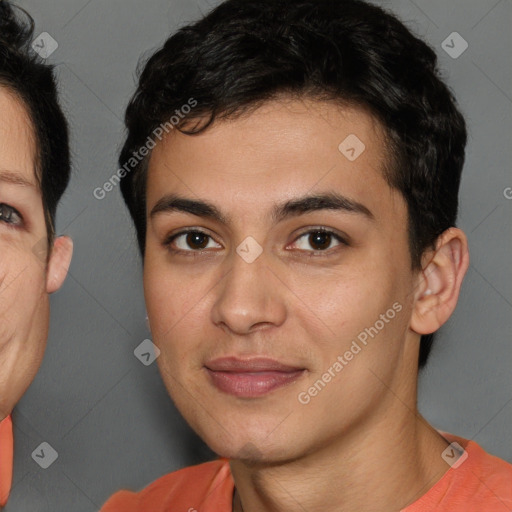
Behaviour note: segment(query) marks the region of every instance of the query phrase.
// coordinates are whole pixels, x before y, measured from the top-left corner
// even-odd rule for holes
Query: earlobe
[[[71,238],[66,236],[62,236],[57,238],[56,238],[50,257],[47,270],[47,281],[46,285],[47,293],[53,293],[61,288],[67,275],[71,261],[73,252],[73,242]]]
[[[426,267],[421,271],[419,288],[415,298],[414,310],[411,320],[411,329],[420,334],[430,334],[439,329],[448,319],[455,309],[458,299],[463,279],[469,265],[469,255],[467,239],[464,233],[459,228],[449,228],[438,238],[435,251],[429,255],[429,261]]]

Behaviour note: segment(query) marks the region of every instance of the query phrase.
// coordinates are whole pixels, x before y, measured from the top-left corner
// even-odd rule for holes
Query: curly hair
[[[435,50],[414,35],[390,12],[360,0],[227,0],[197,22],[181,28],[148,60],[140,73],[138,87],[126,110],[127,137],[118,162],[123,165],[144,143],[149,134],[192,96],[198,105],[176,128],[190,136],[208,129],[216,120],[233,118],[280,95],[327,100],[360,107],[369,111],[385,128],[388,153],[383,172],[388,184],[402,194],[407,204],[409,244],[413,269],[421,269],[421,257],[425,250],[433,247],[441,232],[455,225],[458,209],[458,194],[467,138],[466,124],[452,93],[439,74]],[[121,191],[135,225],[140,253],[144,256],[146,229],[146,176],[150,154],[121,179]],[[419,367],[425,366],[433,340],[433,334],[421,336]]]
[[[5,0],[0,0],[0,86],[12,93],[19,99],[26,109],[33,126],[37,144],[36,167],[36,178],[42,195],[48,242],[51,248],[55,234],[54,228],[57,205],[67,187],[70,177],[70,156],[68,127],[67,122],[59,104],[56,83],[52,66],[43,63],[30,47],[34,32],[34,23],[31,17],[22,9]]]

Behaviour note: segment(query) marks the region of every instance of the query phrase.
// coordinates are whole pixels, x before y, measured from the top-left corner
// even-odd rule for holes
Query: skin
[[[55,240],[51,254],[48,259],[47,234],[41,192],[37,184],[35,172],[36,154],[35,135],[24,105],[7,89],[0,86],[0,200],[3,216],[0,222],[0,421],[9,415],[29,386],[41,364],[47,340],[49,321],[49,295],[61,288],[70,264],[73,244],[69,237],[60,237]]]
[[[402,195],[388,186],[382,174],[386,146],[381,126],[364,110],[315,101],[280,98],[234,120],[221,120],[204,133],[191,137],[175,131],[154,149],[149,165],[147,188],[147,230],[144,276],[146,304],[154,341],[162,352],[157,361],[167,389],[186,420],[216,453],[229,458],[237,490],[233,510],[250,512],[302,510],[315,511],[397,511],[422,496],[449,468],[440,455],[449,443],[416,412],[417,364],[420,335],[436,331],[453,312],[469,261],[466,235],[454,227],[440,237],[435,248],[425,253],[420,271],[412,270],[407,235],[407,207]],[[257,398],[236,398],[214,388],[203,365],[210,359],[233,355],[243,358],[266,356],[307,370],[299,380]],[[314,211],[275,222],[268,213],[274,205],[306,195],[334,191],[366,206],[374,220],[358,213],[333,210]],[[397,301],[403,309],[306,405],[299,402],[298,394],[308,389],[346,352],[361,331],[373,325]],[[169,193],[212,203],[228,218],[227,223],[180,211],[165,211],[150,215],[156,204]],[[356,134],[367,148],[353,163],[340,153],[337,146],[350,134]],[[322,226],[350,239],[348,246],[328,237],[323,253],[306,232]],[[254,238],[264,251],[253,263],[247,263],[235,250],[248,235]],[[183,236],[166,246],[167,237],[190,227],[209,234],[202,249]],[[182,256],[171,249],[189,251]]]

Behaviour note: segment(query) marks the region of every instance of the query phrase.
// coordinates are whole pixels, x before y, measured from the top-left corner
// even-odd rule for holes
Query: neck
[[[416,412],[415,398],[408,406],[395,397],[393,410],[389,410],[354,430],[326,443],[321,449],[279,464],[251,464],[238,460],[231,460],[230,465],[236,487],[233,512],[283,512],[291,510],[306,510],[310,512],[354,512],[362,510],[369,512],[395,512],[411,504],[428,491],[449,468],[440,456],[449,443],[438,433]]]

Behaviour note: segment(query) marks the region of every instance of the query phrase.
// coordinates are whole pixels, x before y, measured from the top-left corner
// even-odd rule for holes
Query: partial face
[[[13,95],[4,88],[0,87],[0,420],[8,415],[31,383],[41,363],[45,347],[48,329],[49,305],[47,290],[46,264],[47,238],[41,193],[37,185],[35,174],[35,160],[36,148],[33,130],[24,107]]]
[[[416,376],[414,369],[418,336],[409,329],[415,282],[407,240],[407,207],[401,195],[388,186],[381,172],[385,159],[383,136],[376,122],[364,112],[311,101],[274,101],[237,120],[221,121],[200,135],[188,136],[175,132],[154,150],[149,166],[147,189],[147,232],[144,280],[147,309],[154,341],[161,351],[158,364],[169,393],[187,421],[215,452],[227,457],[242,458],[246,454],[282,461],[322,448],[366,421],[376,421],[394,399],[383,382],[415,388]]]

